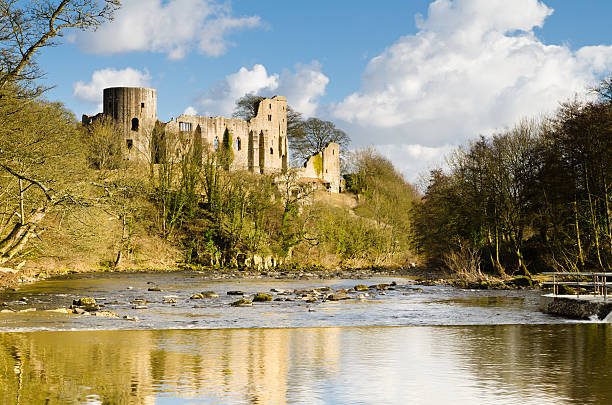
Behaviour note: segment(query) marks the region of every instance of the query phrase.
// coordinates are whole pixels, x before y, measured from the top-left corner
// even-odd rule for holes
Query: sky
[[[551,113],[565,100],[588,97],[587,90],[612,73],[612,26],[608,20],[612,12],[612,0],[386,0],[377,2],[357,0],[264,1],[174,0],[124,0],[114,19],[94,32],[68,31],[58,46],[43,49],[37,60],[46,73],[45,84],[53,87],[45,97],[61,101],[77,116],[101,112],[102,89],[115,86],[135,86],[157,88],[159,120],[166,121],[185,112],[207,116],[231,116],[236,99],[247,93],[286,96],[290,106],[308,116],[332,121],[351,136],[353,149],[372,145],[390,159],[411,182],[443,163],[445,154],[482,134],[487,136],[511,126],[523,118],[540,117]]]

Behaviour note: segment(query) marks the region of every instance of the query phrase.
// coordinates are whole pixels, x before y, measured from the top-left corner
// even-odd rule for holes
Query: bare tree
[[[350,143],[350,138],[343,130],[336,128],[334,123],[316,118],[310,118],[296,125],[296,129],[290,133],[288,132],[289,145],[291,149],[292,156],[292,160],[302,162],[323,150],[329,143],[334,142],[339,144],[341,152],[345,151]]]
[[[20,83],[27,88],[31,86],[33,80],[38,78],[42,75],[35,61],[35,55],[42,47],[54,45],[56,38],[60,36],[68,29],[75,28],[83,30],[95,30],[105,21],[112,19],[114,13],[121,5],[119,0],[31,0],[26,2],[19,0],[0,0],[0,89],[6,89],[8,85]],[[42,88],[36,88],[32,93],[39,94]]]

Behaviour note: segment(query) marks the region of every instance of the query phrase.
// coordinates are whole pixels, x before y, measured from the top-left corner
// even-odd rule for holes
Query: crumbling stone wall
[[[340,170],[339,147],[338,143],[329,143],[323,150],[309,158],[305,163],[300,172],[300,176],[304,179],[310,179],[313,183],[318,182],[330,192],[340,192]]]
[[[130,87],[104,88],[103,99],[103,112],[94,116],[83,115],[83,125],[88,125],[105,116],[110,117],[120,126],[123,136],[123,145],[128,160],[158,163],[163,155],[183,151],[194,145],[215,149],[221,147],[225,139],[231,146],[233,154],[230,170],[246,170],[257,173],[271,173],[288,168],[287,111],[287,103],[285,97],[279,96],[264,99],[259,103],[257,115],[248,121],[236,118],[208,117],[183,114],[165,123],[159,121],[157,115],[157,95],[155,89]],[[340,192],[340,174],[339,145],[331,142],[324,150],[310,158],[300,170],[301,176],[309,179],[333,192]]]

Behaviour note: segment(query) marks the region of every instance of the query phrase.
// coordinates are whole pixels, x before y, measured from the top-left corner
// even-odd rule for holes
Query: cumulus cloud
[[[542,26],[553,10],[539,0],[436,0],[430,4],[427,17],[417,16],[418,33],[402,37],[369,62],[363,75],[361,89],[332,107],[332,114],[352,127],[356,143],[371,143],[372,133],[377,135],[376,143],[384,144],[395,163],[408,169],[414,167],[410,160],[416,158],[413,152],[420,149],[420,158],[431,148],[444,151],[447,145],[456,145],[478,135],[511,125],[521,118],[551,111],[561,102],[583,91],[612,69],[612,47],[605,45],[586,47],[573,51],[566,46],[545,44],[534,35],[533,28]]]
[[[417,144],[384,144],[375,146],[379,152],[391,160],[399,171],[405,174],[406,178],[411,182],[417,182],[423,170],[428,170],[443,166],[447,155],[455,148],[449,144],[442,145],[438,147],[430,147]]]
[[[220,56],[233,44],[226,38],[233,32],[244,29],[249,29],[262,26],[259,16],[232,17],[230,6],[219,4],[214,0],[172,0],[165,2],[161,0],[125,0],[122,7],[116,14],[114,21],[107,23],[95,32],[84,31],[74,39],[83,50],[95,53],[113,53],[139,51],[147,51],[165,53],[171,59],[180,59],[193,49],[210,56]]]
[[[306,117],[314,116],[318,106],[317,98],[324,95],[326,87],[329,82],[329,78],[322,73],[320,64],[316,61],[309,65],[297,64],[293,73],[287,70],[284,70],[279,83],[278,93],[287,97],[289,105],[297,111],[302,113]]]
[[[314,62],[308,65],[298,63],[295,67],[295,71],[285,70],[281,74],[275,73],[268,73],[264,65],[256,64],[250,69],[243,67],[237,72],[227,76],[208,89],[198,100],[198,104],[201,111],[206,111],[205,115],[229,115],[233,112],[236,100],[249,93],[270,97],[275,94],[284,95],[292,107],[306,116],[313,116],[318,106],[317,98],[324,94],[326,86],[330,80],[321,72],[320,63]]]
[[[120,70],[109,68],[96,71],[92,74],[91,80],[87,83],[83,81],[78,81],[73,84],[73,96],[82,101],[92,104],[97,104],[100,112],[102,108],[103,89],[109,87],[118,87],[122,86],[131,87],[149,87],[151,78],[149,73],[146,69],[142,71],[128,67],[124,69]]]
[[[184,110],[183,114],[190,115],[197,115],[197,111],[193,106],[189,106]]]

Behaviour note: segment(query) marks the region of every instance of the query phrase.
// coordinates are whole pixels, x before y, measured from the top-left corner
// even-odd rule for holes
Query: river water
[[[416,286],[408,279],[332,280],[262,280],[212,281],[198,273],[160,273],[84,275],[48,280],[0,294],[0,302],[13,311],[36,308],[36,312],[0,312],[0,404],[191,404],[202,403],[303,404],[334,403],[381,404],[612,404],[612,332],[608,323],[576,322],[541,314],[537,309],[539,293],[532,291],[467,291],[437,286]],[[357,284],[391,283],[397,283],[393,290],[369,291],[369,296],[347,300],[308,303],[300,300],[255,303],[253,307],[235,308],[228,305],[237,297],[226,295],[229,290],[241,290],[250,295],[275,289],[349,288]],[[139,321],[53,313],[44,310],[68,306],[73,299],[84,296],[93,297],[118,315],[138,316]],[[192,293],[213,290],[220,297],[206,300],[189,300]],[[134,309],[134,299],[150,300],[145,309]],[[280,293],[274,297],[283,299],[297,296]],[[162,303],[172,297],[174,304]]]

